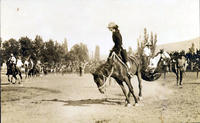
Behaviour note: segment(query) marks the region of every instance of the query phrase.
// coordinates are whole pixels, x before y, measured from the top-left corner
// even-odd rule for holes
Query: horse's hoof
[[[144,97],[140,96],[137,98],[141,101],[144,99],[142,98]]]
[[[133,106],[129,103],[125,105],[125,107],[129,107]]]
[[[135,106],[139,106],[139,104],[137,103],[135,103]]]

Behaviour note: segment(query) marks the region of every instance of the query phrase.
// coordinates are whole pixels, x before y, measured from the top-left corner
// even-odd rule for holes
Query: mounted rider
[[[152,56],[152,50],[151,52],[152,43],[151,42],[148,42],[145,44],[145,48],[144,46],[142,57],[143,55],[143,65],[146,70],[147,67],[150,63],[150,59]]]
[[[117,26],[114,22],[112,22],[108,24],[108,28],[112,33],[112,37],[114,44],[114,46],[111,51],[109,55],[109,57],[111,56],[112,52],[115,52],[116,54],[121,56],[122,57],[122,61],[125,63],[127,69],[131,69],[129,68],[131,67],[129,62],[127,60],[127,53],[125,49],[123,48],[122,43],[122,37],[118,28],[118,24]]]
[[[12,67],[13,65],[15,69],[16,67],[16,59],[13,54],[12,52],[10,56],[10,57],[7,62],[6,65],[7,63],[7,71],[6,75],[10,75],[8,74],[12,72]]]
[[[10,63],[16,66],[16,61],[17,61],[12,52],[11,55],[9,59],[8,60]]]
[[[21,56],[19,56],[19,58],[17,60],[17,65],[16,63],[17,69],[18,67],[21,71],[21,68],[23,65],[21,58]]]
[[[27,58],[24,63],[25,67],[28,67],[29,63]]]

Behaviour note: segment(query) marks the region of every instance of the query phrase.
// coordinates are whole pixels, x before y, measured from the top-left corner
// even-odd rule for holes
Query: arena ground
[[[2,75],[1,90],[1,122],[4,123],[75,123],[138,123],[167,123],[200,122],[200,78],[196,79],[196,73],[191,73],[187,72],[183,81],[183,86],[177,88],[176,83],[175,74],[171,73],[167,73],[167,78],[163,80],[163,75],[159,80],[150,83],[143,80],[143,100],[139,102],[139,106],[125,107],[125,99],[119,86],[118,86],[113,79],[111,85],[107,85],[107,90],[105,95],[100,94],[93,80],[92,75],[86,74],[80,78],[77,74],[66,74],[62,76],[61,74],[51,74],[44,76],[23,80],[21,85],[17,84],[13,85],[8,83],[5,75]],[[134,86],[135,93],[138,95],[137,79],[133,77],[132,82]],[[130,102],[134,105],[133,97]]]

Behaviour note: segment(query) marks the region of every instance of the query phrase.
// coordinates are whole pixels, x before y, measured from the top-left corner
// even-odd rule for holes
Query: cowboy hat
[[[111,22],[108,24],[108,28],[118,28],[118,25],[113,22]]]

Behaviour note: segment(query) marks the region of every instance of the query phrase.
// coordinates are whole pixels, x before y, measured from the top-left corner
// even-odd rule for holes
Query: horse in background
[[[20,84],[22,80],[22,77],[20,69],[14,64],[10,62],[12,61],[8,60],[6,63],[7,67],[7,71],[6,75],[8,76],[8,81],[12,83],[13,84],[15,84],[18,79],[17,76],[18,74],[19,76],[21,80],[20,79],[18,83]],[[12,82],[14,76],[15,80],[15,83]],[[11,78],[10,80],[10,76],[11,74]]]
[[[166,75],[170,70],[171,60],[171,56],[169,55],[170,54],[164,51],[164,53],[166,57],[165,59],[161,59],[160,63],[161,61],[161,66],[163,67],[161,67],[163,75],[164,75],[164,79],[166,79]]]
[[[163,66],[162,61],[166,61],[170,59],[170,55],[165,51],[164,50],[160,50],[155,56],[149,59],[149,61],[142,61],[143,65],[145,62],[146,64],[142,66],[144,66],[141,71],[142,75],[142,79],[146,80],[147,81],[154,81],[158,79],[159,78],[160,78],[162,71]]]
[[[199,77],[200,65],[200,58],[198,58],[197,57],[196,62],[194,66],[194,68],[197,73],[197,79]]]
[[[94,72],[92,72],[93,77],[96,84],[100,93],[104,94],[105,92],[105,85],[109,79],[111,77],[115,79],[118,84],[121,88],[123,92],[126,99],[125,101],[128,106],[130,105],[130,96],[132,93],[135,102],[135,106],[139,105],[138,104],[138,100],[135,95],[134,92],[133,87],[131,83],[131,77],[128,73],[128,71],[125,65],[119,56],[114,52],[112,54],[105,63],[100,65]],[[130,71],[132,75],[136,75],[138,79],[139,93],[139,99],[142,99],[142,88],[141,71],[140,73],[141,68],[140,63],[137,58],[130,56],[127,58],[131,65]],[[128,95],[127,96],[126,90],[123,83],[124,81],[128,87],[129,91]]]
[[[24,63],[25,71],[25,78],[28,78],[32,76],[32,75],[31,72],[32,74],[31,69],[33,69],[34,64],[32,60],[32,58],[31,60],[29,56],[25,61]]]
[[[162,70],[164,77],[164,79],[166,79],[166,75],[170,70],[170,59],[166,59],[168,60],[164,60],[160,61],[162,62]]]
[[[39,76],[42,69],[40,63],[41,65],[41,63],[37,61],[34,65],[33,61],[31,64],[32,64],[30,67],[28,74],[28,76],[33,76],[31,77],[38,76]]]
[[[29,63],[28,60],[25,60],[24,64],[25,72],[25,79],[28,78],[29,67]]]

